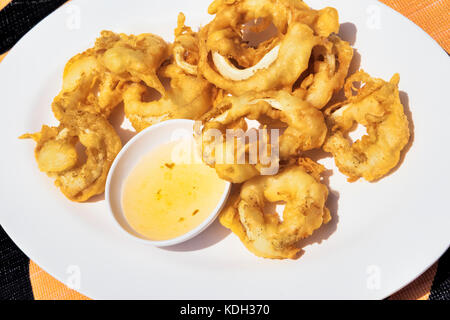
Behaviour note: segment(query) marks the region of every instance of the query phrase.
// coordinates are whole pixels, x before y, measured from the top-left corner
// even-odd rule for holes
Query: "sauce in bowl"
[[[223,196],[228,183],[218,177],[214,169],[207,166],[200,161],[187,162],[179,160],[177,147],[181,142],[171,142],[159,146],[141,158],[137,164],[131,171],[124,183],[121,202],[125,218],[130,226],[137,232],[150,240],[160,241],[176,238],[198,227],[215,209]]]

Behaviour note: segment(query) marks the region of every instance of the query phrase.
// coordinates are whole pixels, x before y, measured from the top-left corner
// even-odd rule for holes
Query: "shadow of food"
[[[357,49],[354,49],[353,52],[353,57],[349,67],[348,75],[346,76],[350,76],[360,70],[361,62],[361,56]]]
[[[379,179],[372,181],[372,183],[375,183],[386,177],[391,175],[399,169],[403,163],[405,159],[407,154],[411,148],[414,142],[415,134],[415,128],[412,113],[410,107],[409,97],[407,93],[403,91],[400,91],[399,94],[401,102],[404,108],[404,113],[408,120],[409,127],[410,137],[409,141],[401,152],[399,161],[395,167],[389,171],[389,173]]]
[[[109,121],[116,131],[120,138],[122,142],[122,145],[125,145],[135,134],[136,136],[136,132],[125,128],[121,127],[124,122],[125,118],[123,103],[121,103],[121,104],[117,106],[111,114],[109,118]]]
[[[358,71],[360,70],[361,62],[361,56],[357,49],[353,49],[353,57],[348,70],[347,78],[354,74]],[[342,89],[335,93],[332,97],[327,105],[323,108],[324,110],[336,104],[341,103],[347,100],[345,96],[344,88],[342,88]]]
[[[349,42],[349,44],[353,46],[355,44],[357,35],[357,27],[352,23],[348,22],[340,24],[340,27],[338,35],[342,40]]]
[[[303,152],[301,156],[309,158],[314,161],[317,162],[320,160],[328,158],[332,158],[332,154],[324,151],[321,147],[320,149],[308,150],[310,151]]]
[[[85,201],[83,202],[86,203],[93,203],[105,200],[105,194],[103,191],[103,193],[96,195],[92,197]]]
[[[414,142],[415,134],[415,129],[414,122],[411,110],[410,109],[410,104],[409,97],[407,93],[403,91],[399,91],[401,92],[399,93],[401,102],[404,108],[404,112],[408,120],[409,125],[410,137],[410,138],[407,144],[404,148],[401,153],[400,159],[396,167],[394,167],[391,171],[391,173],[397,170],[403,163],[406,157],[406,155],[411,148]]]
[[[210,226],[201,233],[195,237],[183,243],[177,245],[161,248],[162,249],[170,251],[176,251],[180,252],[185,251],[195,251],[204,249],[210,247],[226,238],[231,232],[231,231],[222,226],[217,218]]]

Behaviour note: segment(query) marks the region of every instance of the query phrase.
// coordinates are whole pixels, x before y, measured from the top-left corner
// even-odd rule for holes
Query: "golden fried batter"
[[[137,82],[143,81],[148,86],[157,90],[163,95],[165,91],[157,75],[157,71],[161,65],[169,56],[169,47],[163,39],[153,34],[147,33],[136,35],[115,34],[110,31],[103,31],[100,38],[96,42],[95,47],[97,50],[101,49],[105,50],[101,57],[101,61],[108,70],[118,76],[122,79]]]
[[[212,107],[216,92],[215,88],[205,80],[195,76],[187,74],[179,67],[176,64],[172,63],[160,69],[159,76],[170,79],[170,86],[159,100],[147,102],[143,100],[143,96],[146,91],[146,87],[140,84],[131,84],[123,94],[124,102],[125,114],[137,131],[140,131],[149,126],[168,119],[198,119]]]
[[[331,35],[327,40],[322,42],[322,44],[315,47],[312,53],[312,72],[307,74],[300,84],[299,88],[294,88],[294,94],[305,100],[318,109],[324,108],[331,99],[334,93],[338,91],[343,87],[353,56],[353,50],[349,43],[341,40],[337,35]]]
[[[82,202],[87,200],[93,196],[104,192],[107,175],[112,162],[122,146],[120,139],[112,127],[104,117],[90,113],[78,111],[74,113],[70,112],[65,114],[58,127],[43,126],[41,132],[30,134],[24,134],[19,138],[26,139],[30,138],[36,141],[35,156],[40,170],[55,178],[55,184],[64,194],[68,198],[73,201]],[[86,159],[85,163],[81,163],[76,150],[77,141],[85,147]]]
[[[239,194],[237,187],[233,192],[226,207],[221,214],[220,221],[224,226],[232,230],[252,253],[261,257],[277,259],[295,258],[300,250],[298,241],[309,236],[324,223],[328,222],[331,218],[330,213],[325,204],[328,194],[328,188],[319,182],[320,174],[325,168],[308,159],[302,159],[298,165],[289,166],[274,176],[260,176],[252,179],[243,184]],[[267,202],[285,201],[286,205],[283,214],[283,221],[276,213],[268,214],[262,213]]]
[[[334,8],[325,8],[319,11],[309,8],[303,1],[293,0],[263,0],[259,1],[243,0],[230,1],[226,0],[216,0],[209,7],[209,14],[215,14],[215,19],[199,31],[200,45],[200,55],[199,70],[203,76],[218,87],[236,95],[252,91],[258,92],[292,86],[307,69],[312,50],[315,46],[328,42],[327,37],[339,31],[339,18],[337,12]],[[249,41],[244,39],[245,31],[249,23],[254,23],[249,27],[252,32],[260,32],[272,25],[276,30],[270,38],[256,45],[251,45]],[[335,71],[331,69],[330,76]]]
[[[181,69],[188,74],[193,75],[198,75],[199,50],[198,34],[195,32],[193,32],[191,28],[185,25],[185,16],[183,13],[179,13],[177,23],[177,27],[174,32],[175,38],[173,46],[173,54],[175,62]]]
[[[68,110],[80,110],[98,114],[108,117],[112,111],[122,100],[122,95],[127,81],[143,81],[163,93],[164,88],[156,75],[157,71],[161,64],[168,56],[168,46],[160,37],[150,34],[133,35],[117,34],[110,31],[102,31],[101,35],[96,41],[95,46],[71,58],[65,67],[63,77],[63,86],[61,91],[52,103],[52,110],[59,121]]]
[[[248,152],[248,144],[243,150],[232,149],[228,150],[225,137],[227,129],[233,128],[236,122],[245,118],[263,122],[268,120],[281,122],[285,127],[279,137],[279,159],[284,160],[294,156],[298,156],[300,151],[305,151],[321,147],[327,135],[327,128],[322,113],[307,103],[285,91],[270,91],[257,94],[249,94],[238,97],[226,97],[211,111],[204,116],[204,125],[202,133],[203,158],[207,164],[215,167],[220,177],[234,183],[241,183],[258,174],[261,168],[259,161],[255,164],[241,164],[222,161],[223,165],[217,161],[222,156],[215,153],[225,149],[226,155],[230,152],[238,153],[243,152]],[[210,138],[211,129],[219,130],[223,136],[223,142]],[[240,154],[234,156],[225,156],[229,159],[237,158]]]
[[[123,82],[113,74],[109,72],[100,64],[94,49],[89,49],[85,52],[75,56],[69,60],[65,67],[63,77],[63,86],[61,92],[54,99],[52,105],[52,109],[55,116],[59,121],[67,111],[73,111],[80,110],[98,114],[108,117],[112,111],[122,100]]]
[[[379,79],[371,78],[367,73],[360,71],[349,78],[345,85],[345,93],[348,101],[331,108],[327,111],[329,115],[327,119],[332,132],[324,145],[324,150],[333,154],[336,164],[340,171],[349,177],[349,181],[354,181],[362,177],[368,181],[373,181],[381,178],[397,165],[400,159],[400,153],[407,144],[410,137],[409,124],[399,97],[398,83],[400,79],[398,74],[394,75],[389,83]],[[352,144],[346,136],[354,126],[356,122],[366,127],[367,134]],[[353,87],[356,82],[361,82],[361,88]]]

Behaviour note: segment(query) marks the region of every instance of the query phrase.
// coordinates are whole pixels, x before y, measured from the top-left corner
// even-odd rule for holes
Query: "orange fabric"
[[[0,56],[0,62],[6,57],[6,53],[1,55]]]
[[[11,0],[0,0],[0,10],[4,8],[10,1],[11,3]],[[1,62],[1,58],[0,60]]]
[[[427,300],[430,294],[430,290],[433,283],[434,278],[436,274],[437,268],[438,263],[436,263],[431,267],[417,279],[407,286],[393,295],[388,299],[393,300]]]
[[[55,279],[30,260],[29,268],[30,276],[30,280],[35,300],[87,300],[88,298],[74,290],[70,289],[65,285]]]
[[[379,0],[403,14],[418,25],[428,33],[448,52],[450,52],[450,0]],[[63,284],[52,277],[30,260],[30,277],[35,299],[75,300],[90,299],[68,288]],[[427,299],[437,268],[437,263],[416,280],[406,287],[389,298],[391,299]],[[0,11],[10,0],[0,0]],[[0,56],[0,61],[4,58],[5,54]]]
[[[401,13],[421,27],[424,30],[440,44],[446,51],[450,53],[450,0],[379,0],[382,2]]]

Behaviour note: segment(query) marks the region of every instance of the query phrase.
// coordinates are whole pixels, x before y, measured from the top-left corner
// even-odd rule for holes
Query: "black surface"
[[[0,228],[0,300],[29,300],[34,299],[31,284],[29,278],[29,258],[13,243],[1,226]]]
[[[434,279],[429,298],[431,300],[450,300],[450,250],[446,250],[448,251],[443,255],[439,261],[438,268]]]
[[[0,55],[12,48],[12,46],[36,24],[61,5],[67,1],[65,0],[42,0],[24,1],[14,0],[0,11]]]

